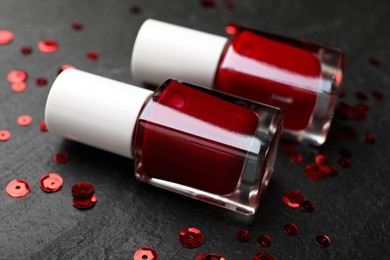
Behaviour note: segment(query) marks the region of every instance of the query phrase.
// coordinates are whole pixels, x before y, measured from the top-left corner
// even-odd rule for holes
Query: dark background
[[[193,259],[201,252],[218,253],[229,259],[248,259],[257,252],[267,251],[279,259],[384,259],[389,257],[390,204],[388,167],[390,150],[389,134],[390,124],[390,64],[390,4],[389,0],[341,1],[294,1],[272,0],[233,1],[237,6],[229,11],[221,0],[213,8],[204,8],[198,0],[184,1],[118,1],[97,0],[93,1],[65,0],[60,1],[0,0],[0,28],[14,32],[15,38],[11,44],[0,46],[0,129],[9,129],[13,135],[9,141],[0,143],[0,259],[131,259],[135,251],[142,246],[151,246],[158,252],[160,259]],[[317,42],[330,43],[345,50],[348,59],[343,87],[347,95],[341,101],[356,105],[355,91],[369,92],[379,88],[385,95],[380,102],[369,96],[370,109],[367,120],[360,123],[335,117],[327,143],[319,149],[296,146],[305,157],[301,165],[291,163],[287,154],[279,153],[272,182],[252,224],[248,224],[234,213],[137,182],[133,176],[133,161],[39,131],[39,122],[43,120],[45,101],[61,64],[71,64],[80,69],[125,82],[141,85],[130,77],[129,64],[133,44],[139,26],[146,18],[153,18],[217,34],[224,35],[224,24],[235,21],[251,27]],[[339,176],[315,182],[304,176],[303,169],[319,152],[328,155],[331,164],[337,164],[339,149],[344,147],[353,150],[352,164],[349,169],[340,169]],[[84,211],[74,208],[71,202],[70,186],[81,181],[88,181],[95,186],[98,202],[94,208]],[[314,213],[289,208],[282,203],[281,197],[284,191],[300,190],[305,197],[317,205]],[[199,228],[205,235],[204,245],[196,249],[187,249],[178,244],[178,234],[181,229],[192,226]],[[57,172],[65,179],[64,187],[58,193],[47,194],[39,188],[39,178],[46,172]],[[28,88],[24,93],[13,93],[5,76],[11,69],[22,69],[29,73]],[[26,179],[31,185],[31,191],[25,198],[13,199],[5,193],[6,184],[14,178]],[[55,38],[61,46],[57,52],[50,54],[40,53],[35,45],[44,38]],[[343,125],[353,126],[359,135],[355,140],[345,140],[339,137],[338,129]],[[245,227],[251,231],[252,239],[245,243],[237,242],[234,236],[236,230]],[[256,245],[255,240],[259,234],[269,234],[273,240],[271,247],[264,249]],[[282,226],[289,222],[297,223],[300,229],[295,237],[283,235]],[[317,246],[313,240],[317,234],[325,234],[331,237],[331,245],[324,249]],[[71,159],[64,165],[56,164],[51,158],[59,151],[66,151]],[[16,125],[16,118],[22,114],[31,114],[34,123],[27,127]],[[374,144],[363,143],[362,136],[367,133],[375,134],[378,141]],[[86,53],[93,50],[99,51],[100,59],[94,62],[86,58]],[[34,53],[23,57],[19,48],[24,45],[31,45]],[[45,87],[36,86],[35,79],[41,76],[48,78],[49,84]],[[82,22],[85,27],[80,33],[70,29],[73,22]],[[368,63],[371,56],[382,60],[382,65],[378,67]],[[142,9],[138,15],[128,11],[131,6],[138,6]]]

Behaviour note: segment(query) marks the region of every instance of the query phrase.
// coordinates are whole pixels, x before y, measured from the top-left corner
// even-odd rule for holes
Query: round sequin
[[[78,22],[74,22],[73,24],[72,22],[72,29],[76,31],[81,31],[83,29],[84,25],[82,23]]]
[[[68,69],[74,68],[76,67],[68,64],[65,64],[63,65],[59,68],[58,73],[59,74],[65,70]]]
[[[38,48],[41,52],[46,53],[51,53],[57,51],[59,46],[58,47],[58,43],[53,39],[47,39],[40,41],[38,44]]]
[[[303,156],[301,154],[297,153],[293,153],[288,157],[290,157],[290,161],[296,164],[300,164],[303,160]]]
[[[48,82],[46,78],[40,77],[36,79],[36,85],[39,86],[46,86]]]
[[[153,249],[149,247],[141,247],[143,248],[139,248],[134,254],[134,260],[156,260],[158,259],[158,255],[156,251]]]
[[[270,236],[266,235],[262,235],[258,237],[256,241],[259,246],[264,247],[266,248],[271,246],[272,242],[272,240]]]
[[[318,246],[324,248],[328,247],[330,244],[330,238],[328,236],[324,235],[318,235],[317,237],[316,235],[315,241]]]
[[[304,198],[302,194],[298,191],[288,191],[283,194],[282,199],[285,205],[286,205],[292,208],[299,208],[304,200]]]
[[[225,27],[225,31],[227,34],[234,35],[238,32],[238,25],[235,23],[229,23],[231,24],[227,24]]]
[[[315,208],[314,202],[313,204],[311,201],[303,201],[301,205],[301,209],[306,212],[312,212],[316,209]]]
[[[288,223],[283,226],[283,230],[286,235],[293,236],[297,234],[298,230],[298,226],[296,224],[292,223]]]
[[[338,174],[338,170],[337,166],[330,166],[330,170],[329,175],[332,176],[337,176]]]
[[[22,46],[20,50],[23,55],[28,55],[32,53],[32,47],[30,46]]]
[[[7,80],[11,83],[18,83],[25,82],[27,80],[28,76],[29,75],[25,72],[21,70],[13,70],[9,72],[7,76]]]
[[[11,137],[12,136],[11,132],[10,132],[7,130],[0,130],[0,141],[8,141]]]
[[[94,186],[87,182],[81,182],[72,186],[71,191],[74,198],[80,200],[86,200],[92,198],[94,194]]]
[[[24,91],[28,88],[27,87],[26,83],[22,82],[18,82],[20,83],[13,83],[11,86],[11,90],[14,92],[19,93]]]
[[[257,255],[252,256],[252,260],[274,260],[274,257],[271,255],[265,252],[260,252],[256,254]]]
[[[32,122],[32,117],[28,115],[22,115],[17,118],[17,123],[21,126],[27,126],[31,124]]]
[[[314,180],[320,180],[324,178],[325,177],[325,173],[321,166],[317,164],[307,164],[304,169],[304,173],[309,179]]]
[[[98,60],[99,58],[99,53],[95,51],[91,51],[87,53],[87,58],[90,60]]]
[[[375,143],[376,141],[376,139],[375,135],[371,134],[366,134],[363,138],[363,140],[367,143]]]
[[[187,228],[180,231],[179,236],[179,242],[185,247],[190,248],[194,248],[198,247],[203,243],[204,237],[204,236],[199,229],[191,227],[193,228]]]
[[[90,199],[82,200],[74,198],[72,199],[72,203],[76,208],[83,209],[87,209],[92,207],[96,204],[97,200],[96,195],[93,195]]]
[[[13,180],[7,185],[6,190],[7,194],[11,197],[16,198],[20,198],[25,196],[29,193],[30,189],[30,186],[26,181],[22,180]]]
[[[59,153],[55,155],[54,155],[53,159],[56,163],[61,164],[66,163],[69,159],[69,158],[68,154],[64,153],[65,152],[61,152]]]
[[[346,168],[350,167],[351,163],[351,160],[347,158],[343,157],[339,159],[338,162],[341,167]]]
[[[0,30],[0,45],[4,45],[8,44],[13,41],[14,36],[12,32],[7,30]]]
[[[316,156],[315,157],[315,162],[318,164],[328,164],[328,160],[327,156],[320,154]]]
[[[40,184],[41,189],[49,193],[55,192],[61,189],[63,185],[63,180],[61,176],[55,173],[50,173],[46,174],[41,177]]]
[[[45,121],[41,121],[39,127],[42,132],[47,132],[48,130],[47,126]]]
[[[225,260],[225,258],[218,254],[207,254],[203,253],[198,255],[197,254],[196,260]]]
[[[250,239],[250,235],[249,231],[245,229],[241,229],[236,232],[235,236],[238,241],[245,242],[249,240]]]

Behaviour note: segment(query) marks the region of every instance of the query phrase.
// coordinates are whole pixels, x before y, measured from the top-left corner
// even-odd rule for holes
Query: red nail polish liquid
[[[233,96],[173,80],[167,80],[154,93],[148,90],[135,87],[72,69],[62,73],[54,83],[46,107],[46,120],[49,131],[103,149],[129,157],[134,158],[136,178],[141,181],[238,212],[245,214],[253,214],[256,210],[261,194],[266,187],[272,174],[277,144],[281,129],[282,115],[278,109],[238,98]]]
[[[206,87],[260,102],[280,108],[285,114],[283,135],[289,139],[306,142],[312,145],[321,145],[326,139],[335,106],[337,95],[342,79],[344,60],[344,56],[342,52],[331,47],[319,45],[272,34],[239,27],[230,42],[225,38],[149,19],[142,26],[135,42],[132,59],[132,73],[135,78],[151,83],[156,83],[167,77],[174,77]]]

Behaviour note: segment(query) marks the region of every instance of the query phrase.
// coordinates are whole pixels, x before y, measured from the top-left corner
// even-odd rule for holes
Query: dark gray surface
[[[142,246],[151,246],[158,251],[160,259],[194,259],[199,252],[219,253],[229,259],[248,259],[258,251],[270,252],[278,259],[385,259],[390,254],[389,245],[390,205],[388,168],[390,149],[388,133],[390,126],[390,82],[389,71],[390,45],[389,1],[293,1],[271,0],[235,1],[238,7],[232,11],[226,10],[220,0],[215,8],[203,9],[198,1],[94,1],[64,0],[60,1],[2,0],[0,4],[0,29],[9,29],[16,34],[12,44],[0,47],[0,129],[9,129],[13,135],[11,140],[0,144],[0,259],[131,259],[135,250]],[[154,18],[222,35],[226,22],[237,21],[252,27],[318,42],[332,43],[345,49],[347,56],[347,67],[344,84],[347,95],[344,102],[357,103],[354,93],[358,90],[369,91],[380,88],[386,96],[383,101],[368,100],[371,105],[368,119],[363,122],[352,122],[335,118],[328,142],[319,150],[299,147],[305,158],[301,166],[291,163],[287,155],[280,153],[277,159],[274,177],[253,224],[247,225],[233,213],[134,181],[132,161],[42,132],[37,127],[43,118],[45,101],[58,69],[64,63],[72,64],[83,70],[133,84],[141,84],[131,79],[129,71],[130,55],[138,27],[147,18]],[[339,176],[316,182],[307,179],[303,173],[303,165],[310,162],[318,151],[327,155],[332,163],[337,163],[338,151],[342,146],[354,150],[352,165],[349,169],[341,169]],[[79,211],[71,205],[70,186],[81,181],[88,181],[95,185],[98,203],[92,210]],[[316,211],[310,214],[288,208],[281,201],[282,192],[296,188],[317,205]],[[204,244],[198,249],[187,249],[178,244],[178,231],[189,226],[196,226],[206,234]],[[40,190],[38,182],[42,174],[53,171],[61,174],[65,181],[63,189],[57,193],[47,194]],[[6,78],[8,71],[16,68],[24,69],[29,73],[28,88],[24,93],[12,93]],[[5,192],[6,183],[15,178],[26,179],[31,185],[31,192],[26,198],[12,199]],[[60,49],[54,54],[44,54],[37,51],[36,44],[41,39],[51,37],[59,41]],[[336,133],[339,126],[347,124],[357,128],[359,139],[349,141],[340,139]],[[248,243],[240,243],[234,239],[235,230],[246,226],[253,235]],[[264,233],[268,234],[274,239],[271,247],[265,250],[256,245],[254,237]],[[313,241],[316,234],[328,234],[333,241],[328,249],[318,248]],[[283,235],[282,226],[288,222],[296,222],[301,228],[295,238]],[[51,158],[59,151],[69,152],[70,160],[66,165],[57,165]],[[35,121],[28,127],[19,127],[15,122],[18,115],[28,113]],[[361,136],[369,132],[374,133],[379,141],[374,145],[361,142]],[[45,75],[49,80],[49,86],[36,88],[34,78]],[[25,44],[33,45],[35,51],[29,56],[22,56],[19,50]],[[86,60],[85,53],[91,50],[99,51],[101,58],[97,61]],[[371,66],[367,60],[373,56],[381,57],[383,64],[378,68]],[[84,22],[85,28],[80,32],[73,31],[69,26],[76,21]],[[135,15],[128,12],[128,7],[139,4],[143,13]]]

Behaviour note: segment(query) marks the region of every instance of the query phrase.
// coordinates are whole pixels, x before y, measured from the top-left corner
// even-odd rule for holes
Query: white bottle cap
[[[53,84],[47,100],[45,114],[45,121],[50,132],[70,139],[127,157],[132,158],[131,152],[133,132],[140,112],[145,102],[153,92],[148,90],[126,84],[99,76],[74,69],[67,69],[59,75]]]
[[[218,65],[225,46],[227,42],[227,38],[206,33],[187,28],[158,21],[149,19],[144,22],[139,31],[133,49],[131,64],[131,72],[134,78],[149,83],[158,84],[171,77],[198,85],[211,88],[213,84]]]

